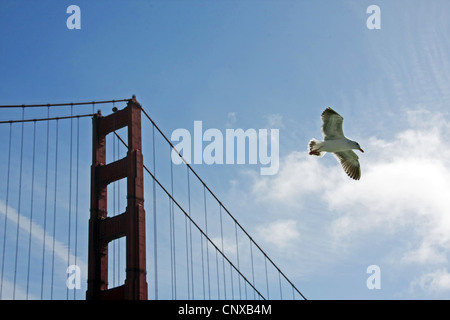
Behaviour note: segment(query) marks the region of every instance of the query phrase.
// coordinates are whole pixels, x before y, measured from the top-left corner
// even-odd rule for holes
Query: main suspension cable
[[[132,99],[121,99],[119,100],[111,100],[99,101],[83,102],[73,103],[41,104],[33,104],[25,105],[27,104],[17,105],[0,105],[0,108],[24,108],[45,107],[49,107],[70,106],[91,105],[99,104],[103,104],[121,102],[127,102],[131,100]]]
[[[90,113],[92,114],[87,114],[75,115],[58,117],[46,118],[29,119],[9,120],[0,121],[0,124],[13,123],[35,122],[42,121],[58,120],[69,119],[87,117],[91,117],[97,115],[97,113]]]

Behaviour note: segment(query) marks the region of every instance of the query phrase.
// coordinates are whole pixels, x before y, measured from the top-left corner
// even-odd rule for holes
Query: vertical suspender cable
[[[18,254],[19,236],[19,232],[21,209],[21,202],[22,176],[23,154],[24,131],[24,123],[22,122],[21,145],[20,159],[19,180],[18,206],[17,213],[17,220],[16,224],[17,224],[16,236],[15,259],[14,277],[13,296],[13,300],[15,299],[16,285],[17,272]],[[22,120],[24,120],[24,115],[25,109],[23,106],[22,111]]]
[[[71,118],[70,121],[70,140],[69,147],[70,145],[69,158],[69,198],[68,207],[69,205],[68,212],[68,238],[67,259],[67,269],[70,265],[70,260],[71,238],[71,232],[72,200],[72,166],[73,136],[73,118]],[[66,300],[68,300],[69,296],[69,286],[66,286]],[[71,116],[73,116],[73,105],[71,105]]]
[[[116,264],[117,262],[116,257],[116,242],[119,242],[117,241],[112,241],[112,286],[116,288]],[[114,181],[112,185],[113,189],[113,205],[112,216],[116,216],[117,212],[116,209],[116,185],[119,181]],[[112,161],[114,162],[119,159],[117,157],[116,159],[116,154],[115,150],[116,146],[116,140],[118,140],[117,135],[113,135],[112,138]],[[116,127],[115,122],[115,117],[113,120],[113,125],[114,129]],[[115,102],[113,102],[113,110],[115,110]]]
[[[174,211],[174,205],[172,199],[169,198],[170,213],[171,229],[170,234],[171,232],[171,237],[173,261],[173,278],[174,292],[174,296],[175,300],[177,299],[176,280],[176,263],[175,242],[175,232]],[[173,163],[170,159],[170,164],[171,186],[171,195],[173,198],[173,167]],[[170,156],[172,151],[170,145],[169,148],[169,158]]]
[[[58,151],[59,129],[59,120],[56,120],[55,147],[56,145],[55,154],[55,168],[54,191],[54,202],[53,207],[54,205],[53,212],[54,210],[53,223],[53,231],[52,238],[53,236],[52,251],[52,257],[51,278],[51,289],[50,296],[52,301],[53,297],[53,293],[54,273],[55,250],[56,230],[56,222],[57,200],[57,194],[58,172]]]
[[[220,224],[221,238],[221,242],[222,252],[226,252],[224,250],[224,240],[223,231],[222,212],[222,207],[219,203],[219,212]],[[225,260],[222,256],[222,270],[223,274],[224,290],[224,297],[225,301],[227,298],[226,289],[226,285],[225,266]]]
[[[192,223],[189,223],[189,232],[190,252],[190,260],[191,274],[192,294],[192,299],[195,299],[194,294],[194,286],[193,265],[193,258],[192,231]],[[188,167],[186,167],[187,169],[187,174],[188,194],[188,213],[190,216],[191,212],[191,202],[190,181],[190,171]]]
[[[171,205],[171,200],[169,196],[168,200],[169,208],[169,237],[170,257],[170,265],[171,285],[171,292],[172,300],[176,300],[175,297],[175,284],[174,265],[174,251],[173,246],[174,248],[173,237],[173,229],[172,225],[173,215]]]
[[[253,251],[252,246],[252,239],[250,239],[250,251],[251,261],[252,277],[253,285],[255,285],[255,281],[254,268]],[[254,290],[253,294],[254,292],[254,299],[256,299],[256,293]]]
[[[2,262],[1,280],[0,285],[0,300],[2,299],[2,295],[4,279],[4,264],[5,258],[6,242],[7,220],[8,216],[9,186],[10,174],[11,152],[12,128],[12,123],[10,123],[9,137],[8,158],[7,170],[6,189],[5,210],[5,220],[3,236],[3,241]]]
[[[280,300],[284,299],[283,298],[282,291],[281,279],[281,275],[282,274],[278,273],[279,279],[280,294]]]
[[[267,266],[267,259],[266,257],[264,258],[265,268],[266,283],[267,295],[267,299],[270,300],[269,289],[268,273]]]
[[[43,223],[44,227],[43,234],[43,240],[42,259],[41,282],[41,300],[43,300],[44,281],[45,259],[46,236],[46,230],[47,210],[47,206],[48,184],[48,174],[49,152],[49,121],[47,121],[46,147],[46,159],[45,180],[45,184],[44,207],[44,218]],[[48,107],[47,112],[47,116],[49,119],[50,107]]]
[[[230,266],[230,275],[231,291],[231,299],[235,299],[234,292],[233,276],[233,269],[231,263]]]
[[[121,282],[120,279],[120,273],[121,267],[120,261],[121,263],[120,256],[120,251],[121,247],[120,245],[121,241],[119,239],[118,244],[118,282],[119,286]],[[118,209],[119,213],[121,212],[120,209],[120,200],[121,196],[120,189],[120,179],[118,182],[118,200],[117,198],[118,205]],[[115,139],[117,140],[117,158],[120,159],[120,152],[119,143],[119,139]]]
[[[203,295],[203,299],[206,300],[205,280],[205,276],[204,259],[203,240],[203,236],[201,233],[200,236],[201,252],[202,270],[202,279]]]
[[[189,254],[189,243],[188,224],[188,219],[186,215],[184,220],[185,224],[185,244],[186,260],[186,264],[187,288],[188,300],[192,299],[191,298],[190,278],[190,273]],[[192,246],[191,249],[192,251]]]
[[[77,133],[76,152],[77,156],[76,163],[76,181],[75,202],[76,202],[75,209],[75,246],[74,253],[75,259],[74,264],[77,265],[77,257],[78,251],[77,253],[78,243],[78,211],[79,189],[79,140],[80,136],[79,123],[79,118],[77,118]],[[74,296],[74,301],[76,298],[76,289],[73,290]]]
[[[154,233],[154,257],[155,279],[155,300],[158,300],[158,276],[157,255],[157,227],[156,206],[156,183],[154,179],[153,180],[153,211]],[[152,137],[153,141],[153,173],[156,177],[156,166],[155,145],[155,128],[153,125],[153,133]]]
[[[237,264],[238,270],[240,270],[239,250],[238,239],[237,228],[237,224],[235,224],[235,234],[236,246]],[[241,286],[241,281],[240,276],[238,276],[239,290],[239,296],[242,301]]]
[[[168,196],[169,212],[169,237],[170,251],[171,271],[171,288],[172,300],[174,300],[174,271],[174,252],[173,245],[174,247],[173,240],[173,215],[170,196],[169,198]],[[172,174],[171,177],[171,182],[173,183],[172,178]],[[172,166],[171,168],[171,175],[172,173]],[[173,185],[172,186],[172,192],[173,190]]]
[[[112,241],[113,246],[112,265],[112,284],[114,288],[116,285],[115,281],[116,279],[116,251],[116,241]],[[116,185],[117,181],[113,181],[113,216],[117,215],[116,214]],[[113,152],[112,150],[113,157],[113,161],[116,161],[116,156],[115,149],[116,145],[115,141],[117,138],[114,134],[112,137]]]
[[[35,161],[36,138],[36,122],[34,122],[33,125],[33,136],[32,159],[32,165],[31,186],[31,190],[30,213],[29,231],[28,252],[28,258],[27,275],[27,279],[26,298],[28,301],[29,287],[30,271],[31,249],[31,243],[32,227],[33,213],[34,183]]]
[[[219,270],[218,255],[217,250],[215,250],[216,256],[216,274],[217,286],[218,298],[220,301],[220,293],[219,276]]]
[[[220,301],[220,282],[219,271],[219,267],[218,254],[217,250],[215,250],[216,256],[216,274],[217,286],[218,298]],[[222,247],[222,251],[223,253],[223,249]]]
[[[208,281],[208,285],[209,299],[211,299],[210,277],[210,273],[209,256],[208,243],[206,240],[206,251],[207,269]],[[204,203],[205,221],[205,230],[207,236],[208,234],[208,224],[207,215],[206,196],[206,188],[204,184]]]
[[[247,300],[248,299],[247,290],[247,282],[244,282],[245,299]]]

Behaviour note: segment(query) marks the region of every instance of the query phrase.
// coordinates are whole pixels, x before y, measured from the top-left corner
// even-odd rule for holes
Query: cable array
[[[76,299],[84,297],[77,288],[70,288],[66,284],[68,266],[73,265],[85,267],[86,256],[79,258],[80,224],[79,213],[81,208],[87,213],[90,205],[80,197],[80,171],[89,172],[89,166],[82,170],[81,166],[86,164],[80,161],[81,152],[87,152],[80,145],[82,120],[95,114],[74,114],[73,105],[67,104],[70,108],[70,116],[51,116],[52,105],[46,105],[46,117],[29,119],[26,115],[28,106],[5,106],[21,108],[21,118],[16,120],[0,121],[0,129],[3,134],[7,128],[8,135],[2,135],[0,146],[6,149],[3,155],[6,164],[0,167],[2,177],[7,178],[0,181],[0,224],[2,229],[0,260],[0,299]],[[85,280],[85,275],[80,275]],[[89,121],[86,125],[90,127]]]
[[[0,109],[22,108],[21,119],[0,121],[0,129],[3,135],[0,145],[5,151],[1,157],[3,179],[0,183],[0,217],[3,221],[1,242],[0,299],[79,299],[85,296],[79,289],[68,285],[71,275],[67,273],[71,265],[84,266],[87,260],[86,251],[80,250],[80,235],[87,236],[79,221],[87,220],[89,211],[88,177],[91,163],[83,155],[90,154],[89,144],[83,143],[84,135],[83,119],[101,115],[94,110],[96,104],[113,104],[130,101],[129,99],[72,103],[21,105],[2,105]],[[145,110],[141,108],[144,120],[141,127],[152,137],[143,146],[145,175],[149,177],[145,189],[147,220],[147,247],[149,294],[150,299],[233,299],[306,298],[302,294],[243,227],[174,146]],[[109,286],[121,286],[124,282],[126,247],[123,241],[118,239],[109,244]],[[109,216],[121,214],[126,188],[121,188],[122,180],[108,186]],[[108,153],[113,162],[119,160],[128,147],[120,130],[109,137]],[[27,119],[24,112],[29,108],[47,108],[46,117]],[[70,115],[51,116],[50,111],[55,107],[70,107]],[[74,106],[92,105],[92,113],[76,114]],[[174,151],[182,160],[182,165],[174,165],[171,158]],[[86,278],[85,267],[80,277]]]

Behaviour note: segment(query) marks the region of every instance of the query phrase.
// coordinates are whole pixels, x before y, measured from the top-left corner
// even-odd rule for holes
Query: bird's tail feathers
[[[322,142],[314,138],[309,141],[308,146],[309,154],[321,157],[325,154],[325,151],[319,151],[320,147],[322,146]]]

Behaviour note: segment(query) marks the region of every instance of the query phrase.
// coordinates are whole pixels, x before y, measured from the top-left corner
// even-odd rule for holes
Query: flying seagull
[[[342,126],[343,124],[343,117],[331,108],[326,108],[321,115],[322,123],[322,134],[324,138],[324,141],[320,141],[314,138],[310,140],[308,145],[309,151],[309,155],[322,156],[327,152],[333,153],[342,166],[347,175],[355,180],[359,180],[361,176],[361,171],[360,164],[358,160],[359,158],[356,153],[351,150],[356,149],[362,152],[364,152],[357,142],[347,139],[344,135]]]

